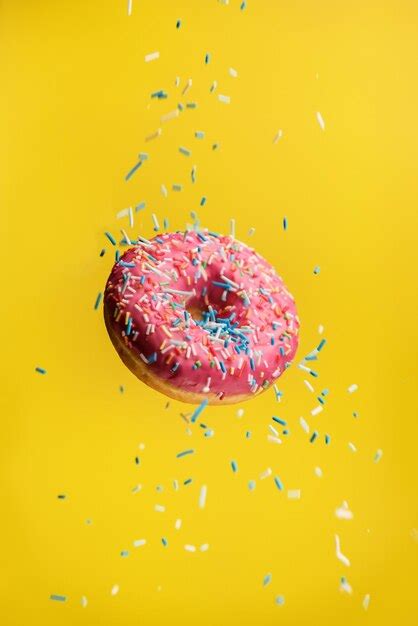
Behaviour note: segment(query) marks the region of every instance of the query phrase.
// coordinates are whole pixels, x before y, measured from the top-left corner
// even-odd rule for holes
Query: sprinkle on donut
[[[186,402],[201,403],[204,399],[208,404],[240,402],[259,393],[271,385],[291,363],[297,349],[299,323],[293,298],[272,266],[253,250],[234,238],[204,230],[160,234],[150,240],[140,237],[115,263],[106,286],[104,298],[105,320],[111,339],[124,362],[144,382],[170,396]]]

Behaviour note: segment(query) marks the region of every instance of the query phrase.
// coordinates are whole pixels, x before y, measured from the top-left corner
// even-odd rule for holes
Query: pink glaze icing
[[[181,391],[205,394],[211,392],[221,397],[255,394],[272,384],[290,364],[297,350],[299,322],[293,298],[272,266],[251,248],[229,236],[216,235],[205,230],[160,234],[151,240],[139,239],[113,267],[106,286],[104,304],[108,309],[114,329],[133,353],[151,368],[153,373]]]

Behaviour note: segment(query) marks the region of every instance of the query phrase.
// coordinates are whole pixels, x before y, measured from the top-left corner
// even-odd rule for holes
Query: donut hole
[[[201,321],[203,318],[203,314],[206,312],[207,308],[201,305],[198,301],[195,300],[191,302],[186,304],[186,309],[193,319],[197,321]]]

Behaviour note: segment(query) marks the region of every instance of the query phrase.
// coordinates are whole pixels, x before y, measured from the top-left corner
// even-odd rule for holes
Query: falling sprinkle
[[[367,611],[369,607],[370,601],[370,594],[366,594],[363,599],[362,605],[364,610]]]
[[[238,470],[238,466],[236,462],[237,461],[232,460],[230,464],[233,472],[236,473]]]
[[[180,146],[179,148],[179,152],[185,156],[189,157],[191,155],[191,151],[188,149],[184,147]]]
[[[323,411],[323,406],[320,405],[311,410],[311,415],[314,416],[318,415],[319,413]]]
[[[230,96],[225,95],[221,94],[218,95],[218,100],[223,103],[228,104],[230,104],[231,99]]]
[[[128,12],[128,16],[131,16],[132,14],[132,6],[133,0],[128,0],[127,11]]]
[[[229,75],[234,78],[237,78],[238,76],[238,71],[231,67],[229,69]]]
[[[114,596],[118,594],[119,590],[119,586],[120,585],[116,584],[112,587],[111,591],[111,595]]]
[[[338,519],[350,520],[354,517],[352,512],[349,508],[347,501],[343,501],[342,505],[335,510],[335,514]]]
[[[267,468],[265,471],[260,474],[260,479],[262,480],[267,478],[272,475],[272,471],[271,468]]]
[[[352,593],[352,588],[351,586],[345,577],[341,577],[340,582],[340,589],[341,591],[351,595]]]
[[[246,0],[244,0],[241,2],[240,9],[241,11],[245,10],[247,6]]]
[[[284,218],[283,216],[283,230],[286,231],[288,226],[288,223],[286,215]]]
[[[190,419],[191,423],[195,423],[204,409],[205,409],[208,403],[208,399],[204,399],[200,405],[196,408]]]
[[[262,583],[264,587],[268,585],[271,581],[272,579],[272,575],[273,574],[269,573],[265,575],[263,579],[263,583]]]
[[[248,488],[251,492],[252,491],[256,488],[256,482],[253,480],[249,480],[248,484]]]
[[[207,487],[206,485],[202,485],[199,496],[199,506],[202,510],[205,507],[206,503],[207,491]]]
[[[349,394],[356,392],[358,388],[358,386],[357,384],[353,384],[349,386],[347,390]]]
[[[155,60],[159,58],[160,54],[158,51],[156,51],[145,55],[145,62],[149,62]]]
[[[142,162],[140,159],[125,176],[125,181],[128,181],[139,168],[142,164]]]
[[[94,306],[94,310],[97,310],[99,307],[102,300],[103,295],[102,292],[99,292],[96,298]]]
[[[289,490],[287,491],[287,495],[288,499],[295,500],[296,500],[300,499],[301,495],[301,490],[299,489],[295,489],[293,490]]]
[[[196,546],[190,544],[186,544],[184,547],[185,550],[189,552],[196,552]]]
[[[340,541],[339,535],[335,534],[335,535],[336,557],[345,565],[348,567],[350,566],[350,562],[349,560],[346,556],[342,554],[341,550]]]
[[[236,414],[238,418],[241,418],[244,414],[244,409],[241,408],[237,410]]]
[[[282,128],[281,130],[280,128],[274,137],[273,140],[273,144],[279,143],[277,142],[282,138],[283,134]]]
[[[156,504],[154,507],[155,511],[158,512],[165,512],[165,506],[163,505]]]
[[[283,485],[279,477],[277,476],[275,476],[274,479],[275,484],[278,490],[282,491],[283,489]]]
[[[230,219],[230,236],[233,238],[235,238],[235,219],[231,218],[233,219]]]
[[[139,540],[134,540],[133,543],[134,547],[140,547],[146,544],[146,539],[137,539]]]
[[[116,241],[112,234],[109,232],[107,231],[104,233],[105,235],[111,243],[112,245],[116,246]]]
[[[315,266],[313,271],[314,275],[316,275],[320,274],[320,266]]]
[[[320,478],[324,475],[323,474],[322,469],[318,466],[316,467],[315,467],[314,471],[316,476]]]
[[[303,417],[300,417],[299,420],[301,426],[305,433],[306,431],[307,435],[310,431],[309,425]]]
[[[280,606],[284,605],[285,601],[285,599],[283,595],[277,595],[275,599],[276,604]]]
[[[177,520],[176,518],[175,525],[175,529],[178,530],[181,528],[182,524],[182,521],[179,517]]]
[[[181,26],[181,24],[182,24],[180,19],[179,20],[178,19],[176,23],[176,27],[178,30]]]
[[[380,449],[378,449],[375,454],[374,457],[374,462],[377,463],[379,462],[383,455],[383,451]]]
[[[309,390],[310,391],[313,393],[314,391],[314,389],[310,382],[305,379],[304,378],[304,383]]]
[[[200,139],[204,139],[205,135],[204,131],[195,131],[195,138]]]
[[[156,131],[145,137],[145,141],[148,142],[159,137],[162,133],[162,129],[160,128],[159,127]]]
[[[325,128],[325,123],[323,118],[320,112],[316,112],[316,117],[319,125],[322,130],[326,129]]]
[[[156,233],[157,232],[160,230],[160,226],[156,214],[153,213],[152,216],[153,225],[154,225],[153,229]]]
[[[187,455],[195,454],[194,453],[194,449],[190,449],[177,453],[176,458],[181,458]]]
[[[40,374],[42,375],[46,375],[47,371],[47,370],[41,367],[37,366],[36,368],[35,366],[35,371]]]
[[[207,543],[200,545],[200,551],[203,552],[207,551],[209,548],[209,544]]]
[[[211,60],[211,56],[210,53],[206,53],[205,56],[205,64],[209,64],[210,60]]]
[[[56,594],[51,594],[50,596],[50,600],[55,601],[62,602],[66,602],[67,600],[67,596]]]
[[[319,325],[318,328],[318,333],[321,335],[322,334],[324,330],[324,326],[323,325]]]
[[[168,541],[164,536],[161,540],[164,547],[166,547],[168,545]]]
[[[82,596],[81,599],[80,603],[83,608],[87,607],[88,603],[88,600],[86,596]]]
[[[356,447],[352,442],[348,442],[348,446],[352,452],[357,452],[357,448]]]
[[[124,557],[125,558],[129,556],[129,551],[125,550],[122,550],[121,553],[121,557]]]

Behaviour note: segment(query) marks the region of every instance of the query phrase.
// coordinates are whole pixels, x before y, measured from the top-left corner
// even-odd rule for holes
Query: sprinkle
[[[125,550],[122,550],[121,553],[121,557],[124,557],[125,558],[129,556],[129,551]]]
[[[136,539],[138,540],[134,540],[133,543],[134,547],[140,547],[146,545],[146,539]]]
[[[268,478],[270,475],[271,477],[272,472],[271,468],[267,468],[265,471],[260,474],[260,479],[262,480]]]
[[[286,421],[276,416],[273,416],[272,419],[274,421],[277,423],[278,423],[283,426],[285,426],[287,425]]]
[[[287,219],[287,217],[284,217],[283,220],[283,230],[286,231],[287,229],[288,224]]]
[[[200,551],[203,552],[207,551],[209,548],[209,544],[207,543],[200,545]]]
[[[162,129],[160,128],[158,128],[155,132],[145,137],[145,141],[148,142],[159,137],[162,133]]]
[[[82,596],[81,599],[80,603],[83,608],[87,607],[88,603],[88,600],[86,596]]]
[[[256,488],[256,482],[253,480],[249,480],[248,484],[248,488],[251,492],[252,491]]]
[[[120,587],[119,589],[119,585],[115,584],[112,588],[111,591],[111,595],[114,596],[118,594]]]
[[[161,122],[163,123],[175,118],[179,116],[180,112],[178,108],[162,116],[161,117]]]
[[[99,292],[95,301],[94,308],[94,310],[97,310],[99,307],[102,300],[103,295],[102,292]]]
[[[312,393],[314,392],[314,388],[313,387],[310,383],[310,382],[304,379],[304,382],[306,386]]]
[[[168,545],[168,541],[167,539],[163,537],[161,540],[164,547],[166,547]]]
[[[277,605],[282,606],[285,602],[285,597],[282,595],[278,595],[277,597],[276,595],[275,601]]]
[[[160,189],[163,196],[166,197],[168,196],[168,192],[166,186],[163,184],[161,184]]]
[[[322,130],[326,129],[325,128],[325,123],[323,118],[320,112],[316,112],[316,117],[319,125]]]
[[[199,139],[203,139],[205,136],[205,135],[204,131],[195,131],[195,138]]]
[[[141,210],[145,209],[146,205],[147,204],[143,201],[141,202],[135,206],[135,211],[138,212]]]
[[[336,555],[337,559],[339,559],[342,563],[348,567],[350,566],[350,562],[348,558],[342,554],[340,544],[340,540],[339,535],[335,534]]]
[[[316,431],[314,431],[310,439],[310,443],[313,443],[316,439],[318,435],[318,432]]]
[[[349,386],[347,390],[349,394],[350,393],[354,393],[358,389],[358,385],[357,384],[353,384]]]
[[[311,410],[311,415],[314,416],[315,416],[320,413],[323,409],[324,408],[320,405]]]
[[[149,62],[158,59],[160,55],[158,51],[150,53],[146,55],[145,56],[145,62]]]
[[[56,594],[51,594],[50,596],[50,600],[61,602],[66,602],[67,600],[67,596]]]
[[[202,485],[199,496],[199,508],[203,509],[205,507],[207,494],[207,487],[206,485]]]
[[[179,29],[181,26],[181,20],[179,20],[181,19],[177,20],[176,24],[176,28]]]
[[[186,544],[184,547],[185,550],[189,552],[196,552],[196,546],[190,544]]]
[[[335,514],[338,519],[350,520],[354,517],[352,512],[349,508],[347,501],[343,501],[342,505],[335,510]]]
[[[330,443],[331,439],[330,435],[329,434],[325,434],[325,442],[327,446]]]
[[[319,325],[318,328],[318,333],[321,335],[322,334],[324,330],[324,326],[323,325]]]
[[[230,236],[233,238],[235,238],[235,219],[232,218],[230,221]]]
[[[190,449],[177,453],[176,458],[180,458],[185,456],[187,455],[194,454],[194,449]]]
[[[340,582],[340,590],[343,592],[350,594],[352,593],[352,588],[351,586],[345,577],[341,577]]]
[[[125,176],[125,181],[128,181],[139,168],[142,164],[142,162],[140,159]]]
[[[37,366],[36,368],[35,366],[35,371],[40,374],[43,375],[45,375],[47,372],[47,370],[41,367]]]
[[[300,499],[301,495],[301,491],[300,489],[296,489],[294,490],[289,490],[287,491],[287,495],[288,499],[294,499],[292,500]]]
[[[179,517],[177,520],[176,518],[175,525],[175,529],[178,530],[181,528],[182,524],[182,521]]]
[[[210,53],[206,53],[205,56],[205,64],[209,64],[210,60],[211,60],[211,56]]]
[[[236,462],[237,461],[232,460],[230,464],[233,472],[236,473],[238,470],[238,466]]]
[[[234,78],[238,77],[238,71],[231,67],[229,69],[229,75]]]
[[[245,10],[247,6],[246,0],[244,0],[241,2],[240,9],[241,11]]]
[[[309,433],[310,429],[308,424],[304,418],[302,417],[300,417],[299,420],[299,422],[303,430],[307,433]]]
[[[106,230],[105,235],[111,243],[112,245],[116,246],[116,241],[112,234]]]
[[[154,507],[155,511],[158,512],[165,512],[165,506],[163,505],[156,504]]]
[[[357,450],[356,446],[351,442],[348,442],[348,447],[353,451],[351,452],[356,452]]]
[[[314,275],[318,275],[320,272],[320,266],[315,266],[313,271]]]
[[[103,257],[106,251],[106,250],[104,247],[100,252],[99,256],[102,257]]]
[[[320,352],[324,346],[325,346],[327,342],[326,343],[326,339],[322,339],[319,344],[317,348],[316,347],[317,352]]]
[[[255,228],[253,227],[251,227],[248,232],[248,236],[252,236],[255,232]]]
[[[282,491],[283,489],[283,485],[279,477],[277,476],[275,476],[274,479],[275,484],[278,489],[278,490]]]
[[[374,457],[374,462],[377,463],[379,462],[383,455],[383,451],[380,449],[378,449],[375,454]]]
[[[184,147],[180,146],[179,148],[179,152],[185,156],[189,157],[191,155],[191,151]]]
[[[207,198],[204,196],[203,196],[200,201],[200,206],[204,206],[206,203]]]
[[[206,407],[208,403],[208,399],[204,399],[201,404],[197,407],[191,417],[190,421],[193,423],[195,423],[199,417],[201,413]]]
[[[237,410],[236,414],[238,418],[241,418],[244,414],[244,409],[241,408]]]
[[[323,474],[322,469],[318,466],[314,468],[315,475],[320,478],[324,475]]]
[[[370,594],[366,594],[363,599],[362,605],[364,610],[367,611],[369,607],[370,601]]]
[[[262,583],[264,587],[268,585],[271,581],[272,579],[272,575],[273,574],[269,573],[264,576],[263,581]]]
[[[274,137],[273,140],[273,144],[275,144],[282,138],[283,134],[282,128],[281,130],[280,128]]]
[[[160,226],[156,215],[153,213],[152,215],[152,219],[154,226],[153,230],[156,232],[157,232],[160,230]]]
[[[218,95],[218,99],[221,103],[222,102],[226,104],[229,104],[231,100],[230,96],[225,95],[221,94]]]

